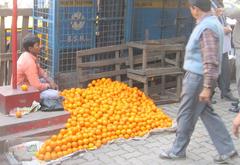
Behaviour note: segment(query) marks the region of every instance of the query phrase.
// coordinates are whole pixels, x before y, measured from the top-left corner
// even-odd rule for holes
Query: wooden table
[[[140,82],[144,84],[144,93],[149,96],[148,88],[148,84],[149,80],[155,77],[161,77],[161,93],[165,93],[166,87],[165,80],[165,76],[172,75],[177,75],[177,81],[175,99],[165,99],[164,103],[165,102],[179,101],[181,89],[181,84],[183,72],[181,66],[181,59],[184,52],[185,47],[184,43],[178,43],[178,40],[160,40],[158,41],[143,41],[131,42],[127,44],[129,52],[129,63],[130,69],[127,70],[127,76],[129,79],[129,85],[132,86],[133,84],[133,80]],[[134,49],[138,49],[142,50],[142,64],[141,68],[136,69],[134,66],[135,55],[134,54]],[[161,61],[159,66],[155,67],[150,67],[148,62],[150,57],[153,57]]]

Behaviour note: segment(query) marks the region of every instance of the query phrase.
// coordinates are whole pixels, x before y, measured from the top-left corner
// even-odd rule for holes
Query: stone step
[[[26,115],[21,118],[11,117],[4,115],[0,115],[0,121],[1,119],[0,128],[0,139],[3,137],[19,133],[22,133],[48,127],[53,126],[60,124],[65,124],[67,120],[69,117],[69,113],[64,111],[58,111],[54,112],[36,112]]]
[[[36,129],[22,132],[9,135],[0,137],[0,154],[5,153],[7,150],[7,141],[12,141],[16,139],[20,139],[23,138],[28,139],[26,138],[31,137],[31,139],[34,139],[35,136],[37,140],[38,137],[49,137],[54,134],[56,134],[60,131],[59,130],[65,127],[65,124],[57,124],[57,125],[41,128]]]
[[[24,137],[32,137],[45,136],[49,136],[55,134],[61,129],[65,127],[66,122],[69,117],[69,113],[67,112],[60,111],[58,112],[35,112],[28,115],[26,115],[21,118],[10,117],[2,114],[0,116],[1,123],[0,124],[0,154],[4,153],[6,151],[5,142],[9,140],[12,140]]]

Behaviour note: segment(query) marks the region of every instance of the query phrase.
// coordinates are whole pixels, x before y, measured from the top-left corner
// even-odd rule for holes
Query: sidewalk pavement
[[[213,158],[217,153],[212,143],[202,122],[199,120],[197,124],[190,143],[187,149],[187,160],[178,160],[174,161],[170,160],[163,160],[158,157],[160,149],[169,149],[174,141],[175,133],[164,132],[156,135],[152,135],[146,139],[137,141],[132,140],[128,140],[123,142],[115,143],[103,146],[99,149],[85,153],[82,155],[73,158],[62,163],[62,165],[125,165],[210,165],[214,164],[213,162]],[[220,99],[219,95],[220,91],[217,91],[214,99],[218,103],[213,105],[215,110],[222,118],[232,136],[231,128],[232,126],[232,121],[236,114],[228,111],[231,103]],[[178,109],[178,103],[174,103],[176,104],[171,104],[160,106],[169,115],[175,120]],[[240,139],[233,139],[237,149],[240,153]],[[235,165],[240,164],[240,157],[231,162]],[[235,96],[238,96],[236,90],[235,84],[233,84],[232,89]],[[5,162],[0,158],[1,163],[5,164]]]
[[[158,157],[160,149],[169,149],[171,146],[175,136],[175,133],[162,133],[157,135],[153,135],[144,140],[137,141],[131,140],[119,143],[116,143],[104,146],[102,148],[86,153],[83,155],[66,161],[61,164],[64,165],[127,165],[210,165],[214,164],[213,162],[213,158],[217,153],[212,143],[202,122],[199,120],[197,124],[190,143],[187,149],[187,160],[178,160],[174,161],[170,160],[163,160]],[[225,124],[232,135],[232,130],[231,132],[233,118],[237,115],[235,113],[227,111],[230,107],[231,103],[227,101],[220,99],[220,92],[217,90],[214,98],[217,102],[217,104],[213,105],[215,110],[222,118]],[[167,114],[169,114],[175,120],[178,109],[178,103],[175,104],[172,104],[161,106]],[[240,153],[240,139],[233,139],[237,149]],[[233,84],[231,88],[235,96],[238,96],[236,90],[235,84]],[[236,158],[231,163],[235,165],[240,163],[240,158]]]

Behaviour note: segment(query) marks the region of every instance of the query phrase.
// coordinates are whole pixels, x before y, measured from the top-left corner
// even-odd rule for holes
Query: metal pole
[[[13,4],[12,17],[12,32],[11,30],[12,38],[12,77],[13,79],[12,84],[12,88],[15,89],[17,88],[17,0],[13,0]]]

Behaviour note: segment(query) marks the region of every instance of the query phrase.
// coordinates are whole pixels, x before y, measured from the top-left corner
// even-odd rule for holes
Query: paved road
[[[196,127],[189,146],[187,150],[187,159],[178,161],[165,160],[161,160],[158,156],[160,149],[168,149],[171,145],[174,139],[175,133],[162,133],[157,135],[153,135],[144,140],[136,141],[133,140],[107,145],[97,150],[86,153],[83,155],[64,162],[63,165],[125,165],[194,165],[208,165],[214,164],[212,157],[216,155],[217,153],[212,143],[202,122],[199,120]],[[229,131],[231,131],[232,121],[236,114],[228,111],[228,109],[230,106],[230,102],[225,101],[219,98],[219,91],[217,91],[214,99],[217,100],[217,104],[213,105],[215,109],[223,119]],[[171,104],[162,106],[167,114],[169,114],[172,118],[176,119],[176,113],[178,109],[178,104]],[[234,139],[234,142],[238,151],[240,151],[240,140]],[[231,163],[235,165],[240,164],[240,159],[238,158]],[[234,85],[232,88],[234,91],[236,88]],[[233,95],[237,96],[236,91]]]
[[[187,159],[178,161],[164,160],[158,158],[159,150],[162,149],[168,149],[171,145],[174,139],[175,134],[166,132],[157,135],[153,135],[143,140],[136,141],[132,140],[106,145],[99,149],[94,151],[88,152],[80,156],[73,158],[62,163],[62,165],[128,165],[209,165],[214,164],[212,157],[217,154],[207,133],[201,121],[199,120],[196,127],[189,146],[187,150]],[[232,121],[236,114],[228,111],[228,109],[230,106],[230,102],[224,101],[219,98],[219,92],[218,90],[214,99],[217,100],[217,104],[213,105],[215,109],[223,119],[230,132],[232,124],[231,126]],[[178,108],[178,104],[170,104],[162,106],[165,112],[175,119]],[[238,151],[240,152],[240,140],[234,139],[234,142]],[[240,163],[240,158],[233,160],[232,164],[236,165]],[[2,160],[0,155],[1,165],[7,163]],[[232,89],[236,90],[236,86],[233,86]],[[236,91],[233,95],[237,96]]]

